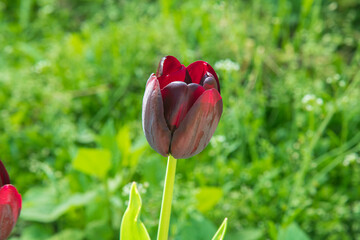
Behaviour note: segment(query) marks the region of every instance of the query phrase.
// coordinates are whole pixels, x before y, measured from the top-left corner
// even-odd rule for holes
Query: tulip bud
[[[0,160],[0,240],[4,240],[8,238],[12,230],[15,225],[20,213],[22,200],[21,201],[21,196],[13,185],[10,184],[10,180],[7,172],[2,162]]]
[[[171,155],[176,158],[189,158],[199,153],[206,147],[215,131],[221,116],[223,106],[218,77],[212,67],[207,63],[203,61],[197,61],[186,67],[179,62],[175,57],[167,56],[160,61],[156,75],[152,74],[147,82],[143,100],[142,113],[142,122],[145,135],[151,147],[163,156]]]

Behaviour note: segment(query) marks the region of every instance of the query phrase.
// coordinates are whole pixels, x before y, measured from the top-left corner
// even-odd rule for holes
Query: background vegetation
[[[148,76],[156,70],[158,62],[164,55],[173,55],[186,65],[201,58],[214,66],[220,77],[224,107],[224,112],[218,128],[208,147],[198,156],[178,162],[171,228],[172,240],[209,240],[226,215],[229,219],[227,240],[250,239],[310,239],[360,239],[360,104],[360,28],[360,3],[355,0],[300,0],[208,1],[92,0],[2,0],[0,5],[0,155],[8,169],[13,183],[23,195],[23,207],[20,219],[12,235],[12,240],[73,239],[118,239],[120,220],[126,207],[131,180],[139,183],[143,201],[142,218],[152,237],[156,234],[166,160],[151,149],[144,138],[141,125],[141,111],[142,97]]]

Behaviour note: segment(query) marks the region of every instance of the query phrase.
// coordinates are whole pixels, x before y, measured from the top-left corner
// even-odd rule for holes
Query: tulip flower
[[[207,62],[201,61],[197,61],[186,67],[179,62],[174,56],[165,56],[160,62],[156,74],[152,74],[147,82],[143,100],[142,115],[142,122],[145,135],[151,147],[159,153],[164,156],[172,155],[175,159],[184,158],[189,158],[199,153],[206,147],[215,131],[221,116],[223,106],[218,77],[214,70]]]
[[[13,185],[10,184],[10,180],[7,172],[2,162],[0,160],[0,240],[4,240],[8,238],[12,230],[15,225],[20,213],[22,200],[21,201],[21,196]]]

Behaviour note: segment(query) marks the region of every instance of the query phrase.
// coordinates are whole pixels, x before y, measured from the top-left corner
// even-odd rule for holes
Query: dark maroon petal
[[[164,156],[168,156],[169,147],[170,145],[171,133],[166,123],[164,116],[164,111],[162,98],[159,84],[158,80],[154,74],[152,74],[147,82],[143,100],[142,111],[142,120],[143,130],[147,140],[152,148],[160,154]]]
[[[0,187],[6,184],[10,184],[10,179],[6,169],[4,165],[0,159]]]
[[[160,85],[160,89],[162,89],[170,83],[176,81],[180,81],[184,82],[186,78],[186,70],[185,66],[180,63],[175,57],[171,56],[167,56],[162,58],[160,62],[156,73],[156,78],[157,76]]]
[[[156,73],[156,77],[158,78],[164,75],[170,74],[170,73],[178,71],[181,67],[182,65],[175,57],[171,56],[166,56],[162,58],[158,66],[157,72]]]
[[[203,87],[198,84],[192,83],[188,85],[186,83],[177,81],[178,82],[173,82],[166,86],[161,92],[163,98],[164,110],[164,115],[168,126],[171,131],[175,130],[180,124],[187,114],[189,110],[200,96],[205,91]]]
[[[205,75],[203,83],[201,83],[206,90],[213,88],[218,89],[218,86],[216,80],[211,73],[207,72]]]
[[[222,113],[223,105],[221,96],[216,89],[211,89],[205,91],[194,104],[182,122],[173,134],[171,145],[171,155],[178,159],[191,157],[201,152],[207,145],[216,129]]]
[[[21,196],[18,192],[15,187],[9,184],[0,188],[0,240],[5,240],[10,234],[19,216],[21,208],[22,200],[21,201]]]
[[[201,84],[202,81],[206,73],[208,72],[212,74],[214,76],[217,83],[219,94],[220,92],[220,86],[217,74],[211,66],[211,65],[204,61],[197,61],[191,64],[186,68],[187,70],[188,71],[193,83],[196,83]]]

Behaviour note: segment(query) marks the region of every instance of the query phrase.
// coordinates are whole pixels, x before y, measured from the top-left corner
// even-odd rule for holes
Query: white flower
[[[323,99],[319,98],[318,99],[317,97],[316,102],[319,106],[323,104]]]
[[[315,100],[316,99],[315,95],[311,94],[306,94],[302,99],[302,103],[304,104],[308,104],[310,102]]]
[[[215,69],[219,70],[230,71],[238,71],[240,69],[240,65],[238,63],[234,62],[229,59],[224,59],[226,60],[221,60],[215,63]]]
[[[359,162],[359,156],[355,153],[350,153],[352,154],[348,154],[344,159],[343,164],[345,166],[347,166],[356,161],[357,162]]]
[[[304,106],[305,104],[304,108],[308,111],[313,111],[314,109],[315,108],[320,106],[324,103],[322,98],[317,98],[315,95],[311,94],[306,94],[302,99],[301,101]]]

